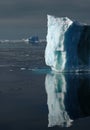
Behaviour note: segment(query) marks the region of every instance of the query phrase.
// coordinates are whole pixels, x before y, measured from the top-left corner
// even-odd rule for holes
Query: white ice
[[[66,17],[57,18],[53,16],[49,15],[47,17],[48,21],[47,26],[47,35],[46,40],[47,38],[47,43],[45,51],[45,60],[46,64],[52,68],[52,70],[54,70],[58,72],[67,71],[71,69],[76,68],[74,69],[78,68],[78,60],[79,62],[77,50],[78,50],[78,45],[82,31],[83,31],[83,26],[77,22],[73,21]]]

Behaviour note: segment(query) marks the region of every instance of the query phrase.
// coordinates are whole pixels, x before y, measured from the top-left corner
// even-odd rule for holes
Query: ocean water
[[[10,42],[0,43],[0,130],[34,130],[39,129],[44,130],[48,129],[69,130],[67,129],[73,130],[77,130],[75,129],[81,130],[90,129],[90,74],[88,73],[56,73],[51,71],[50,68],[45,65],[44,58],[44,52],[46,44],[47,43],[41,43],[37,45],[27,44],[29,43],[24,42],[20,41],[22,42]]]

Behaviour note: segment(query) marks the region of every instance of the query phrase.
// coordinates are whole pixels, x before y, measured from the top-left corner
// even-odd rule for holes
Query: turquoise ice
[[[73,21],[66,17],[57,18],[53,16],[49,15],[47,17],[48,21],[47,26],[47,35],[46,40],[47,38],[47,43],[45,51],[45,60],[46,64],[52,68],[52,70],[54,70],[58,72],[67,71],[78,71],[85,70],[89,71],[90,67],[90,27],[87,25],[79,23],[80,22]]]

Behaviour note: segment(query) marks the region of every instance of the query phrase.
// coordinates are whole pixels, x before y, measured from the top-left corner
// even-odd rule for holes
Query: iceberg
[[[85,70],[89,71],[90,69],[90,26],[88,25],[82,24],[76,21],[73,21],[71,20],[67,17],[62,17],[60,18],[49,15],[47,17],[48,21],[47,26],[47,38],[46,36],[47,43],[45,51],[45,61],[46,65],[50,66],[52,70],[54,70],[58,72],[69,71],[78,71]]]

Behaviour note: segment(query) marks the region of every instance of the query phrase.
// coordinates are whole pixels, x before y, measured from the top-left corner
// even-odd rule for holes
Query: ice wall
[[[89,69],[90,67],[90,28],[87,26],[79,23],[75,21],[74,22],[72,21],[68,18],[67,17],[57,18],[53,16],[48,15],[47,17],[48,19],[47,28],[48,26],[47,35],[47,45],[45,51],[45,60],[46,64],[52,68],[52,70],[54,70],[58,72],[66,71],[70,71],[84,69]]]

